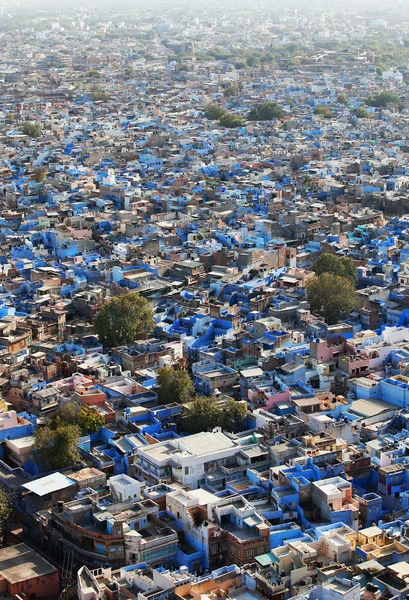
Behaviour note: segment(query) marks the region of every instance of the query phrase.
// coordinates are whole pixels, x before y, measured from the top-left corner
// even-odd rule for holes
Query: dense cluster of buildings
[[[263,600],[404,600],[409,593],[409,192],[408,22],[392,10],[335,15],[319,8],[247,11],[174,6],[153,17],[149,7],[94,13],[88,9],[25,12],[6,3],[0,9],[0,486],[14,508],[0,548],[0,592],[13,598],[75,598],[82,600]],[[158,401],[158,372],[163,366],[188,369],[197,395],[214,398],[221,410],[231,399],[247,406],[246,417],[233,433],[218,427],[190,435],[182,426],[184,408],[171,397],[165,405]],[[68,405],[93,407],[103,419],[103,426],[78,440],[80,463],[46,473],[35,456],[36,432]],[[311,311],[306,287],[314,275],[314,262],[324,253],[351,257],[357,272],[355,308],[333,325]],[[124,346],[105,348],[93,329],[94,319],[104,305],[123,292],[137,292],[152,304],[155,325],[149,336]],[[250,109],[270,101],[283,108],[282,119],[247,121]],[[229,128],[204,116],[211,103],[242,119],[242,126]],[[388,101],[380,104],[369,100],[387,92]],[[404,63],[392,62],[393,47]]]

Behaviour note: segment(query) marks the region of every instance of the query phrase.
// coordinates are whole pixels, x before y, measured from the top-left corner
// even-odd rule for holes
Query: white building
[[[123,502],[129,500],[139,501],[141,498],[140,490],[141,486],[140,482],[125,474],[109,477],[108,484],[111,494],[116,501]]]
[[[206,472],[215,469],[226,462],[242,449],[220,430],[216,429],[212,432],[205,432],[178,439],[168,441],[138,448],[138,469],[140,473],[147,481],[159,483],[162,477],[165,478],[171,475],[174,480],[193,489],[200,487],[205,484]]]

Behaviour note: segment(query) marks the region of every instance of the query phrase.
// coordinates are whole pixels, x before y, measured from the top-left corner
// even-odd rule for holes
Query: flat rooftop
[[[332,591],[337,592],[343,594],[343,595],[351,590],[351,587],[343,583],[339,580],[335,579],[329,582],[325,582],[324,587],[327,589],[334,590]]]
[[[57,569],[36,552],[22,542],[21,544],[0,549],[0,573],[10,584],[14,584],[41,577],[58,571]]]
[[[398,408],[384,401],[373,399],[360,399],[352,402],[349,408],[350,411],[363,417],[367,417],[367,418],[376,416],[386,411],[393,410]]]
[[[161,461],[165,461],[171,457],[171,453],[175,451],[174,446],[169,444],[162,445],[158,443],[159,444],[153,444],[150,446],[145,446],[141,448],[144,454],[150,455],[154,460]]]
[[[95,468],[84,468],[74,473],[71,473],[68,477],[73,480],[78,482],[81,481],[87,480],[91,478],[98,477],[103,477],[105,476],[104,472],[101,471]]]
[[[195,456],[201,456],[229,449],[235,446],[231,439],[221,432],[204,432],[202,433],[194,434],[179,441],[179,448]]]
[[[43,496],[66,488],[75,485],[74,481],[62,474],[58,472],[52,474],[23,485],[24,488],[34,493],[39,496]]]

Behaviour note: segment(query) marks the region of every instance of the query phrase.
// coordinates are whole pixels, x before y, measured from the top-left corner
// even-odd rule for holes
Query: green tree
[[[340,256],[330,253],[322,253],[316,261],[313,268],[316,275],[319,276],[325,273],[329,273],[335,275],[348,279],[351,283],[355,284],[357,277],[356,269],[351,258],[347,256]]]
[[[231,85],[224,90],[223,95],[228,98],[231,97],[237,96],[239,92],[239,90],[237,86]]]
[[[238,116],[233,114],[227,113],[225,113],[219,120],[220,125],[221,125],[228,128],[234,128],[243,127],[244,123],[242,119]]]
[[[2,539],[6,523],[12,511],[10,497],[0,487],[0,542]]]
[[[79,407],[73,403],[67,403],[58,413],[49,426],[54,429],[61,425],[76,425],[80,428],[83,435],[92,434],[105,424],[105,419],[103,415],[99,413],[96,407],[85,405]]]
[[[400,105],[400,100],[397,96],[390,92],[385,91],[375,95],[368,98],[366,102],[367,105],[373,107],[385,107],[389,104]]]
[[[42,183],[45,179],[47,174],[47,170],[43,167],[33,168],[33,179],[38,183]]]
[[[81,429],[76,425],[68,425],[60,424],[54,430],[51,426],[39,427],[34,434],[34,459],[37,465],[45,472],[59,470],[77,464],[80,460],[80,456],[78,446],[79,439],[81,435]]]
[[[104,102],[108,101],[110,97],[109,94],[103,91],[97,86],[93,86],[91,90],[91,97],[93,102],[101,101]]]
[[[39,137],[41,133],[41,127],[39,123],[28,122],[24,122],[22,126],[22,133],[27,136],[35,139]]]
[[[275,59],[273,54],[272,53],[267,51],[261,56],[260,60],[262,64],[273,64],[275,63]]]
[[[359,119],[364,118],[370,118],[370,113],[362,106],[360,107],[354,111],[355,116]]]
[[[98,411],[96,407],[86,405],[82,405],[79,410],[77,417],[77,423],[81,430],[84,435],[96,432],[105,424],[105,419],[103,415]]]
[[[344,94],[339,94],[337,97],[337,102],[338,104],[347,105],[348,101],[348,99],[346,95]]]
[[[331,273],[323,273],[322,275],[316,276],[307,282],[307,298],[310,304],[311,311],[323,317],[328,324],[336,324],[344,313],[351,311],[356,305],[355,287],[349,279],[335,275]]]
[[[145,338],[148,333],[154,328],[153,313],[151,306],[145,298],[136,293],[131,292],[113,298],[110,302],[104,305],[97,316],[94,323],[95,330],[98,335],[101,342],[106,346],[114,347],[131,343],[138,339]]]
[[[175,369],[175,368],[165,366],[158,370],[157,378],[158,392],[158,397],[160,404],[167,404],[173,402],[181,404],[191,401],[194,391],[193,383],[187,371]]]
[[[215,397],[198,396],[192,404],[185,408],[183,419],[183,429],[193,434],[210,430],[220,425],[220,411]]]
[[[225,430],[231,432],[235,432],[240,429],[247,414],[247,407],[245,402],[238,402],[233,399],[231,399],[224,405],[220,415],[221,419],[220,426]]]
[[[226,112],[226,110],[221,106],[217,104],[208,104],[204,110],[204,115],[207,119],[212,120],[219,120]]]
[[[326,106],[317,106],[313,111],[315,115],[325,116],[323,117],[325,118],[332,118],[335,116],[330,107]]]
[[[221,406],[219,406],[215,397],[197,396],[193,403],[188,406],[184,407],[183,420],[183,429],[191,433],[197,433],[210,430],[216,427],[220,427],[229,432],[234,432],[240,429],[247,414],[247,408],[245,402],[237,402],[231,399]]]
[[[254,107],[248,114],[248,119],[252,121],[269,121],[273,119],[282,119],[284,115],[283,109],[276,103],[270,102],[262,103]]]
[[[250,55],[246,57],[246,65],[249,67],[255,67],[259,66],[260,62],[257,56],[253,55]]]

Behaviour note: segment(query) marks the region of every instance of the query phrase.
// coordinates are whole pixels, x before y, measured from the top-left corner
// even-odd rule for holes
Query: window
[[[189,473],[189,467],[185,467],[185,475],[188,475]]]

